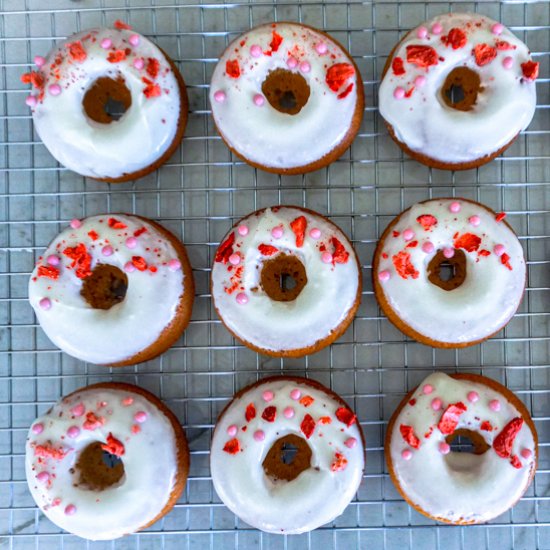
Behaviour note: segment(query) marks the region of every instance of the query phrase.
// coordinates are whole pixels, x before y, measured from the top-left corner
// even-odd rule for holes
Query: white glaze
[[[52,342],[68,354],[88,362],[100,364],[114,363],[128,359],[155,342],[174,318],[186,284],[182,269],[172,270],[169,265],[169,261],[178,259],[177,253],[172,244],[151,225],[139,218],[125,214],[105,214],[84,219],[78,229],[67,228],[54,239],[36,265],[29,282],[29,299],[41,326]],[[107,310],[93,309],[80,294],[83,281],[70,266],[73,260],[64,254],[66,248],[78,246],[82,242],[91,256],[91,270],[99,264],[110,264],[125,272],[128,278],[128,289],[123,301]],[[58,257],[61,263],[55,268],[60,272],[57,280],[38,275],[41,266],[48,266],[48,258],[52,255]],[[125,267],[136,256],[143,257],[148,267],[145,271],[135,270],[129,273]],[[128,248],[126,240],[144,227],[148,230],[136,237],[136,247]],[[128,227],[120,229],[109,227],[109,221],[112,217]],[[45,297],[51,301],[51,309],[43,309],[39,303]],[[104,246],[112,246],[113,254],[106,256],[102,253]],[[87,234],[94,230],[98,236],[95,241]]]
[[[37,101],[32,111],[35,128],[48,150],[61,164],[82,175],[98,178],[117,178],[143,169],[152,164],[163,155],[175,139],[179,119],[181,99],[178,82],[168,62],[160,49],[144,37],[131,30],[105,29],[88,30],[75,34],[55,47],[47,56],[46,64],[37,70],[44,79],[44,85],[33,92]],[[82,106],[83,97],[92,84],[100,77],[115,78],[122,76],[131,94],[132,105],[120,119],[109,124],[96,123],[87,116]],[[80,42],[87,56],[83,62],[74,61],[68,53],[68,45]],[[117,50],[126,50],[130,52],[124,61],[113,63],[107,60],[108,56]],[[160,64],[158,75],[155,79],[147,71],[148,59],[156,59]],[[148,98],[144,93],[149,85],[157,86],[161,96]],[[60,95],[52,95],[49,88],[53,84],[61,85]],[[134,66],[135,59],[143,59],[145,66],[140,70]],[[112,46],[106,50],[100,46],[103,40],[111,40]],[[139,36],[139,45],[133,46],[130,42],[131,36]],[[53,64],[58,57],[62,59],[60,66]],[[142,78],[148,79],[151,84],[145,83]]]
[[[271,207],[258,214],[254,213],[237,223],[223,240],[221,247],[232,234],[236,235],[233,250],[241,255],[240,263],[235,267],[229,262],[215,261],[212,270],[212,296],[217,310],[224,323],[238,338],[259,348],[277,352],[306,348],[325,338],[342,323],[358,298],[359,272],[355,253],[346,236],[334,225],[321,217],[294,207],[278,207],[275,213]],[[263,262],[277,256],[264,256],[257,248],[263,244],[273,246],[283,253],[296,256],[305,267],[308,281],[305,287],[294,301],[280,302],[272,300],[261,287],[260,280]],[[334,247],[330,240],[334,237],[342,244],[349,257],[345,263],[324,263],[322,259],[323,248],[333,253]],[[303,246],[296,246],[296,237],[290,226],[291,222],[303,215],[307,221]],[[270,231],[277,227],[283,227],[283,235],[276,239]],[[248,297],[248,303],[240,304],[236,298],[242,292]],[[320,230],[320,238],[311,238],[310,231],[315,228]],[[239,235],[239,226],[244,226],[249,230],[246,236]]]
[[[393,128],[398,140],[406,144],[412,150],[433,159],[448,163],[462,163],[475,160],[491,154],[507,144],[521,131],[528,126],[535,112],[536,100],[536,82],[523,78],[521,64],[531,60],[529,49],[505,27],[500,35],[492,33],[492,29],[496,22],[479,14],[465,13],[440,15],[412,30],[396,48],[392,58],[402,58],[406,74],[396,76],[391,66],[382,80],[379,91],[379,103],[380,113]],[[456,67],[467,67],[480,75],[483,92],[479,94],[473,110],[465,112],[448,107],[441,97],[441,89],[448,74]],[[427,69],[408,62],[406,48],[411,45],[433,46],[441,60]],[[489,63],[483,66],[478,66],[472,51],[478,43],[494,46],[497,40],[509,42],[515,49],[497,51],[496,57]],[[466,32],[467,44],[457,49],[445,45],[441,40],[453,28],[458,28]],[[408,91],[415,87],[410,98],[396,99],[393,92],[398,87]],[[422,87],[415,86],[415,78],[423,76],[427,79]],[[503,67],[503,60],[508,57],[513,58],[510,70]],[[434,24],[442,25],[442,32],[436,35],[431,30]],[[422,27],[428,30],[426,38],[419,38],[418,33]]]
[[[210,89],[210,101],[216,126],[229,146],[251,162],[274,169],[288,169],[304,166],[317,161],[330,152],[342,142],[350,127],[358,101],[357,87],[363,85],[357,71],[335,92],[326,83],[327,69],[336,64],[350,62],[348,53],[326,36],[312,29],[293,23],[276,23],[259,26],[240,36],[223,53],[213,73]],[[273,108],[266,99],[262,107],[254,104],[254,97],[258,94],[262,95],[262,85],[269,73],[277,69],[285,69],[303,75],[310,88],[310,95],[306,104],[298,114],[292,115],[280,112]],[[237,60],[242,74],[236,79],[226,74],[226,62]],[[274,31],[283,39],[277,50],[273,51],[271,45]],[[260,46],[262,53],[257,58],[251,54],[251,46]],[[345,98],[338,98],[351,83],[354,87]],[[316,48],[317,44],[324,44],[327,49],[326,53],[319,54]],[[225,100],[220,102],[215,99],[216,92],[225,92]],[[297,66],[291,69],[286,63],[292,57],[298,62]],[[309,63],[310,71],[305,72],[300,68],[303,62]]]
[[[403,213],[393,229],[400,234],[394,237],[391,231],[379,246],[379,268],[376,277],[386,270],[391,274],[389,280],[380,282],[380,288],[392,309],[409,326],[422,335],[439,342],[458,344],[476,341],[490,336],[506,324],[517,310],[523,294],[526,277],[526,267],[522,247],[514,233],[505,223],[496,221],[494,214],[478,204],[456,199],[435,199],[414,205]],[[469,233],[478,236],[481,240],[478,250],[470,252],[460,249],[465,253],[467,270],[466,279],[460,287],[447,292],[428,280],[427,266],[439,249],[454,248],[454,236],[457,232],[460,236]],[[409,275],[405,280],[397,271],[392,258],[402,252],[409,253],[411,262],[418,274],[416,280]],[[426,231],[416,218],[426,213],[436,217],[437,225]],[[504,256],[497,256],[493,250],[498,243],[504,245],[511,269],[507,268],[503,263]],[[415,235],[411,241],[405,241],[402,232],[411,228]],[[430,253],[423,252],[422,245],[430,241],[434,246],[434,251]],[[449,210],[450,205],[455,202],[460,204],[460,212],[454,213]],[[480,217],[480,224],[476,227],[469,222],[471,216]],[[413,248],[406,247],[415,241],[419,244]],[[490,253],[486,256],[478,255],[483,250]]]
[[[34,422],[29,431],[26,447],[26,473],[29,488],[36,503],[49,519],[64,530],[84,538],[94,540],[109,540],[134,532],[155,518],[168,502],[177,477],[178,460],[174,429],[166,416],[141,395],[130,390],[110,389],[83,389],[76,394],[62,400]],[[79,474],[70,472],[75,467],[81,452],[89,445],[96,442],[106,443],[109,433],[124,445],[124,455],[120,457],[124,466],[124,475],[118,484],[101,491],[93,491],[74,484],[79,482]],[[66,452],[62,459],[36,456],[36,446],[45,446]],[[104,424],[92,430],[83,428],[89,412],[104,420]],[[70,410],[82,403],[85,409],[83,416],[75,416]],[[69,437],[66,431],[75,425],[80,431],[76,437]],[[138,412],[146,412],[146,418],[142,423],[133,418]],[[64,510],[71,505],[77,507],[74,515],[67,515]],[[42,481],[36,476],[45,471],[50,476],[48,481]],[[35,427],[41,423],[45,429],[40,433],[35,433]],[[125,407],[123,399],[132,398],[133,402]]]
[[[395,421],[391,438],[390,457],[396,477],[403,491],[413,503],[432,516],[452,522],[485,522],[503,513],[519,499],[526,489],[536,460],[535,438],[530,428],[525,421],[513,443],[512,454],[517,456],[521,463],[521,468],[515,468],[508,458],[500,457],[491,445],[509,421],[521,416],[515,407],[501,394],[485,385],[451,378],[443,373],[435,373],[426,378],[414,393],[415,405],[406,404]],[[439,444],[445,441],[445,435],[441,433],[437,426],[447,406],[461,401],[468,409],[459,416],[458,429],[466,429],[481,434],[490,448],[482,455],[452,451],[446,456],[439,451]],[[409,446],[400,433],[400,425],[411,426],[421,443],[417,450]],[[440,410],[434,411],[430,403],[438,397],[444,403]],[[475,403],[470,402],[467,395],[471,391],[476,391],[480,399]],[[500,410],[495,413],[488,404],[494,400],[499,400]],[[479,428],[484,421],[489,421],[494,430],[488,431]],[[407,461],[402,456],[403,450],[410,450],[413,456]],[[434,387],[432,393],[426,395],[422,389],[427,385]],[[528,459],[521,456],[523,448],[532,452]],[[433,428],[429,438],[424,437]]]
[[[217,493],[227,507],[245,522],[264,531],[281,534],[296,534],[309,531],[331,521],[343,512],[355,494],[361,482],[364,465],[364,453],[361,434],[356,422],[348,426],[337,419],[335,413],[342,405],[325,393],[307,384],[282,377],[258,385],[234,400],[217,423],[211,446],[210,464],[213,483]],[[273,444],[279,439],[291,433],[305,439],[300,427],[306,414],[310,415],[317,424],[313,433],[307,441],[312,452],[311,467],[289,482],[271,480],[263,470],[262,463]],[[241,451],[231,454],[223,450],[227,442],[234,438],[227,433],[230,426],[238,426],[237,436]],[[291,397],[291,391],[300,390],[301,398],[307,395],[313,397],[314,402],[307,407]],[[348,461],[346,467],[338,472],[330,470],[338,452]],[[275,422],[267,422],[261,416],[267,406],[275,406],[277,410]],[[251,402],[255,405],[256,417],[247,423],[244,411]],[[289,406],[295,411],[294,418],[286,418],[283,411]],[[265,435],[264,441],[256,441],[253,434],[260,429]],[[267,403],[262,396],[266,390],[274,393],[273,399]],[[330,417],[331,424],[318,423],[320,417]],[[351,449],[344,443],[351,438],[356,441]]]

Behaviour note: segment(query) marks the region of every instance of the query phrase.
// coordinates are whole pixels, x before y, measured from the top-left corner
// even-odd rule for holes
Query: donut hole
[[[103,124],[109,124],[120,119],[130,107],[132,103],[131,93],[127,87],[123,78],[119,77],[115,79],[108,77],[100,77],[93,82],[86,92],[83,99],[83,107],[86,114],[93,121]]]
[[[467,272],[466,265],[466,254],[460,249],[455,249],[453,258],[446,258],[442,250],[438,250],[429,263],[427,268],[428,280],[433,284],[446,291],[451,291],[460,287],[466,279]]]
[[[484,454],[490,447],[485,440],[482,435],[474,431],[466,429],[458,429],[452,434],[446,437],[446,442],[451,446],[451,452],[468,453],[478,455]]]
[[[294,434],[290,434],[276,440],[268,452],[262,464],[265,474],[274,481],[291,481],[295,479],[304,471],[311,467],[311,462],[312,452],[306,440]]]
[[[305,268],[302,262],[295,256],[282,253],[273,258],[264,262],[261,273],[260,280],[263,289],[272,300],[282,302],[289,302],[295,300],[306,285],[308,280]]]
[[[478,94],[483,90],[478,73],[466,67],[457,67],[448,74],[442,88],[442,98],[444,102],[448,107],[461,111],[471,111],[476,103]]]
[[[75,467],[74,473],[76,478],[75,485],[82,489],[93,491],[102,491],[108,488],[118,486],[124,478],[124,464],[120,458],[102,449],[101,442],[95,442],[90,444],[81,452]]]
[[[95,309],[107,310],[123,301],[127,292],[128,284],[128,279],[126,274],[118,268],[112,265],[106,264],[98,264],[93,270],[90,276],[83,279],[81,294],[89,305]]]
[[[285,114],[294,115],[298,114],[308,101],[310,94],[310,89],[308,83],[301,74],[292,72],[288,70],[279,68],[269,72],[262,85],[262,92],[272,107],[278,111]]]

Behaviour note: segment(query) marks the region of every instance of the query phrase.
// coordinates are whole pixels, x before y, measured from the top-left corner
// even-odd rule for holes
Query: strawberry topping
[[[465,33],[460,29],[456,28],[452,28],[447,35],[441,38],[442,42],[447,46],[452,46],[453,50],[459,49],[465,46],[467,42],[467,38]]]
[[[508,50],[515,49],[515,46],[511,45],[509,42],[502,40],[498,40],[495,42],[495,46],[497,50],[505,51]]]
[[[104,425],[105,420],[102,416],[97,416],[92,412],[88,412],[86,415],[86,420],[83,424],[83,429],[92,431]]]
[[[473,51],[477,65],[482,66],[486,65],[492,61],[497,55],[497,50],[489,45],[484,43],[485,44],[477,44]]]
[[[136,269],[140,270],[138,271],[146,271],[148,266],[146,261],[143,257],[139,256],[133,256],[132,259],[132,263]]]
[[[239,78],[241,73],[239,64],[237,60],[228,60],[226,63],[226,73],[229,77],[234,78]]]
[[[411,277],[415,279],[419,277],[419,273],[411,262],[410,258],[410,253],[404,251],[400,251],[400,252],[392,257],[392,261],[398,274],[404,279]]]
[[[114,27],[119,30],[131,30],[132,28],[131,26],[120,20],[116,20],[114,23]]]
[[[276,32],[277,31],[273,31],[272,34],[272,40],[270,44],[270,49],[271,47],[272,52],[277,52],[280,46],[283,41],[283,37]]]
[[[125,448],[122,442],[117,439],[113,436],[110,431],[107,437],[107,443],[101,444],[101,448],[106,451],[115,456],[120,457],[125,454]]]
[[[524,422],[522,417],[516,417],[510,421],[496,437],[493,443],[493,447],[498,456],[502,458],[507,458],[511,456],[513,443],[517,435],[521,429]]]
[[[332,423],[332,419],[328,416],[323,416],[318,419],[318,424],[325,425],[330,424]]]
[[[457,402],[457,403],[449,405],[444,412],[439,422],[438,427],[441,433],[447,435],[452,434],[455,430],[459,422],[459,418],[468,408],[461,402]]]
[[[296,237],[296,247],[302,247],[304,242],[304,238],[305,232],[307,225],[307,221],[305,216],[301,216],[293,220],[290,224],[291,228],[294,233]]]
[[[23,74],[21,77],[21,81],[26,84],[31,84],[35,88],[42,88],[44,84],[44,80],[43,76],[39,73],[35,71],[31,71],[31,72]]]
[[[77,62],[80,63],[84,62],[87,58],[87,55],[80,41],[73,42],[75,43],[68,44],[69,54],[72,59]]]
[[[62,449],[58,449],[54,448],[51,444],[46,444],[42,445],[36,445],[34,449],[34,455],[38,457],[49,458],[56,460],[60,460],[64,458],[68,452]]]
[[[335,452],[335,458],[331,465],[331,471],[334,472],[343,471],[347,467],[348,461],[342,454],[337,452],[336,454]]]
[[[307,408],[308,407],[314,402],[314,398],[308,395],[304,395],[299,401],[303,406]]]
[[[315,422],[312,417],[308,414],[307,413],[304,417],[300,426],[301,431],[305,434],[306,439],[309,439],[313,433],[315,429]]]
[[[37,274],[38,277],[45,277],[50,278],[54,280],[58,280],[60,273],[58,269],[52,266],[44,266],[42,265],[38,267]]]
[[[497,213],[497,215],[495,217],[496,222],[500,222],[501,221],[506,217],[506,213],[504,212],[499,212],[501,213]]]
[[[401,424],[400,427],[400,432],[402,436],[406,443],[415,449],[417,449],[420,447],[421,443],[418,437],[415,435],[414,430],[411,426]]]
[[[430,230],[433,226],[437,225],[437,218],[432,215],[428,214],[423,214],[425,215],[420,215],[416,220],[426,231]]]
[[[521,469],[522,467],[521,461],[519,459],[517,455],[512,455],[510,458],[510,462],[513,467],[517,469]]]
[[[529,62],[521,63],[521,67],[524,78],[528,80],[534,80],[538,77],[539,73],[539,62],[527,61]]]
[[[69,267],[71,268],[75,268],[75,274],[78,278],[83,279],[91,275],[91,264],[92,256],[88,253],[85,244],[81,243],[74,247],[68,247],[62,253],[73,260]]]
[[[438,56],[436,51],[433,47],[421,45],[410,45],[406,47],[407,55],[407,62],[415,65],[419,67],[427,67],[438,64]]]
[[[346,80],[354,76],[355,75],[355,71],[354,67],[350,64],[346,63],[337,63],[329,68],[326,75],[326,82],[329,88],[334,92],[338,92],[341,87],[345,84]]]
[[[215,258],[215,262],[221,262],[225,264],[228,262],[229,258],[233,253],[233,245],[235,241],[235,234],[233,231],[228,237],[219,247],[216,253]]]
[[[267,256],[271,256],[277,253],[278,251],[279,250],[275,247],[270,245],[263,244],[258,245],[258,249],[261,253],[262,255]]]
[[[240,445],[239,440],[235,438],[227,442],[223,448],[223,451],[233,455],[237,454],[240,450]]]
[[[510,256],[508,254],[504,253],[503,253],[501,257],[501,263],[510,270],[512,270],[513,269],[509,261],[510,260]]]
[[[344,91],[337,96],[337,99],[341,100],[342,99],[343,99],[349,95],[353,89],[354,85],[353,83],[352,83],[348,85],[348,86]]]
[[[332,237],[331,241],[334,247],[334,251],[332,255],[333,264],[337,263],[346,264],[349,258],[349,254],[346,250],[344,246],[336,237]]]
[[[96,231],[92,230],[91,229],[88,233],[88,235],[92,241],[94,241],[98,239],[99,237],[98,233]]]
[[[143,89],[143,92],[146,98],[151,99],[149,98],[160,97],[162,93],[160,86],[158,84],[150,83]]]
[[[146,72],[154,79],[156,79],[159,73],[160,68],[160,64],[158,60],[155,58],[148,58],[147,66],[146,68]]]
[[[400,76],[404,74],[405,74],[404,63],[402,58],[400,57],[395,57],[392,62],[392,69],[395,76]]]
[[[115,229],[124,229],[128,226],[115,218],[112,218],[112,217],[108,219],[108,226]]]
[[[469,252],[473,252],[478,250],[480,246],[481,242],[481,238],[478,236],[470,233],[466,233],[455,237],[454,243],[454,247],[458,249],[461,248]]]
[[[480,426],[480,430],[489,432],[493,430],[493,427],[490,421],[483,421]]]
[[[118,63],[124,61],[126,58],[126,54],[125,50],[117,50],[110,52],[107,57],[107,61],[111,63]]]
[[[245,418],[248,423],[251,420],[256,417],[256,411],[255,407],[253,403],[251,403],[246,407],[245,414]]]
[[[336,410],[335,414],[337,419],[348,427],[352,426],[356,421],[356,415],[349,409],[345,407],[341,407]]]
[[[262,419],[263,419],[268,422],[274,422],[276,418],[276,416],[277,410],[275,406],[269,406],[264,409],[264,410],[262,414]]]

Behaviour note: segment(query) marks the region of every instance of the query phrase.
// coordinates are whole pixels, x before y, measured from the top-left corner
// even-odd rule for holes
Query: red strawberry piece
[[[344,246],[336,237],[332,237],[331,241],[334,248],[332,256],[333,260],[333,264],[338,263],[343,264],[347,263],[349,258],[349,254],[346,250]]]
[[[68,44],[69,54],[72,59],[77,62],[80,63],[84,62],[87,58],[87,54],[82,45],[80,41],[73,42],[75,43]]]
[[[509,422],[496,437],[493,443],[493,447],[498,456],[502,458],[507,458],[511,456],[513,443],[517,435],[521,429],[524,422],[521,417],[516,417]]]
[[[497,213],[495,217],[495,220],[498,222],[502,221],[506,216],[506,213],[502,212],[498,213]]]
[[[131,26],[120,20],[116,20],[114,23],[114,27],[119,30],[131,30],[132,28]]]
[[[157,84],[148,84],[143,90],[144,95],[149,99],[152,98],[156,97],[160,97],[162,93],[160,86]]]
[[[92,230],[88,232],[88,235],[91,239],[93,241],[97,240],[99,237],[98,233],[96,231]]]
[[[478,252],[478,256],[486,257],[490,255],[491,253],[490,251],[483,249]]]
[[[301,431],[305,434],[306,439],[309,439],[313,433],[315,429],[315,422],[312,417],[308,414],[307,413],[304,417],[300,426]]]
[[[125,60],[126,58],[126,52],[123,50],[117,50],[110,52],[107,57],[107,61],[111,63],[118,63]]]
[[[498,40],[495,42],[495,46],[497,50],[505,51],[507,50],[514,49],[516,48],[509,43],[509,42],[502,40]]]
[[[476,63],[479,66],[483,66],[489,63],[495,58],[497,54],[497,50],[487,44],[483,43],[484,44],[477,44],[474,48],[473,52],[475,57]]]
[[[273,31],[272,34],[272,40],[270,44],[270,47],[273,52],[279,51],[278,50],[280,46],[283,41],[283,37],[280,35],[275,31]]]
[[[88,252],[84,244],[80,243],[75,247],[68,247],[62,253],[73,260],[69,268],[75,268],[75,275],[81,279],[85,278],[91,275],[91,256]]]
[[[146,261],[143,257],[139,256],[133,256],[132,259],[132,263],[136,269],[140,270],[138,271],[146,271],[148,266]]]
[[[59,460],[63,459],[66,455],[68,451],[64,451],[63,449],[55,449],[52,445],[48,444],[42,445],[36,445],[34,449],[34,455],[38,457],[46,458],[50,458],[55,460]]]
[[[501,257],[501,263],[510,270],[512,270],[513,269],[509,261],[510,260],[510,256],[508,254],[504,253],[503,253]]]
[[[42,88],[44,84],[44,80],[43,76],[39,73],[32,70],[31,72],[23,74],[21,77],[21,81],[26,84],[31,84],[35,88]]]
[[[262,419],[263,419],[268,422],[274,422],[276,418],[276,414],[277,410],[275,406],[269,406],[264,409],[264,410],[262,414]]]
[[[338,92],[341,87],[345,84],[347,80],[355,75],[355,71],[354,67],[350,64],[346,63],[337,63],[329,68],[326,75],[326,82],[329,88],[334,92]]]
[[[239,64],[237,60],[228,60],[226,63],[226,73],[229,77],[234,78],[239,78],[241,73]]]
[[[308,407],[314,402],[314,398],[308,395],[304,395],[299,401],[303,406],[307,408]]]
[[[438,428],[442,434],[448,435],[454,432],[459,422],[459,418],[468,408],[461,402],[459,402],[454,404],[450,404],[446,409],[441,417],[440,422],[439,420]]]
[[[215,262],[221,262],[225,264],[228,262],[229,258],[233,253],[233,245],[235,241],[235,233],[231,232],[227,239],[220,245],[216,253],[215,258]]]
[[[510,462],[513,467],[517,469],[521,469],[522,468],[522,464],[517,455],[512,455],[510,461]]]
[[[258,249],[264,256],[271,256],[277,253],[278,251],[279,250],[275,247],[270,245],[263,244],[259,244]]]
[[[481,242],[481,238],[478,236],[470,233],[466,233],[462,235],[457,235],[454,240],[454,247],[458,249],[461,248],[469,252],[473,252],[478,250],[480,246]]]
[[[413,248],[417,247],[418,243],[417,239],[407,244],[405,248]]]
[[[108,226],[115,229],[124,229],[128,226],[115,218],[112,218],[112,217],[108,219]]]
[[[142,227],[134,232],[134,236],[137,237],[138,237],[142,234],[148,231],[146,227]]]
[[[159,61],[155,58],[148,58],[147,62],[146,71],[154,80],[158,76],[160,68],[160,65]]]
[[[345,407],[341,407],[336,410],[335,414],[337,419],[348,427],[354,424],[356,420],[356,415],[349,409]]]
[[[417,449],[420,447],[421,443],[418,437],[415,435],[414,430],[411,426],[401,424],[400,427],[400,432],[402,436],[406,443],[412,447],[412,448]]]
[[[400,276],[404,279],[411,277],[415,279],[419,277],[419,272],[415,268],[411,261],[410,253],[404,251],[400,251],[400,252],[392,257],[392,261],[396,270]]]
[[[86,419],[83,425],[83,429],[93,431],[104,425],[105,420],[102,416],[97,416],[92,412],[88,412],[86,415]]]
[[[417,401],[414,397],[413,399],[410,400],[409,403],[410,406],[415,406]]]
[[[348,85],[348,86],[344,91],[337,96],[337,99],[341,100],[342,99],[346,98],[351,92],[353,90],[354,84],[352,83]]]
[[[435,216],[428,214],[425,214],[418,216],[416,220],[426,231],[430,230],[432,227],[437,225],[437,219]]]
[[[438,64],[438,55],[436,51],[433,47],[421,45],[410,45],[406,47],[407,55],[407,62],[415,65],[419,67],[427,67]]]
[[[400,76],[404,74],[405,74],[404,63],[402,58],[400,57],[395,57],[392,62],[392,69],[395,76]]]
[[[480,426],[480,430],[489,432],[493,430],[493,427],[490,421],[483,421]]]
[[[539,62],[527,61],[529,62],[521,63],[521,67],[524,78],[528,80],[534,80],[538,77],[539,73]]]
[[[347,467],[348,461],[341,453],[335,453],[335,458],[331,465],[331,471],[334,472],[343,471]]]
[[[248,423],[251,420],[256,417],[256,411],[255,407],[253,403],[251,403],[246,407],[245,414],[245,418]]]
[[[101,444],[101,448],[106,451],[115,456],[120,457],[125,454],[125,448],[122,442],[115,438],[110,431],[107,437],[107,443]]]
[[[332,419],[328,416],[322,416],[324,417],[320,417],[318,421],[318,424],[325,425],[330,424],[332,423]]]
[[[442,42],[447,46],[452,46],[453,50],[459,49],[465,46],[467,42],[467,38],[465,33],[460,29],[456,28],[452,28],[447,35],[441,38]]]
[[[307,225],[307,221],[305,216],[300,216],[291,222],[290,226],[296,237],[296,247],[302,247],[304,242],[304,238],[305,232]]]
[[[232,455],[233,455],[237,454],[240,450],[240,445],[239,440],[235,438],[229,441],[224,445],[223,450],[224,451]]]
[[[46,277],[51,279],[56,280],[59,278],[60,273],[58,269],[52,266],[44,266],[42,265],[38,267],[37,274],[38,277]]]

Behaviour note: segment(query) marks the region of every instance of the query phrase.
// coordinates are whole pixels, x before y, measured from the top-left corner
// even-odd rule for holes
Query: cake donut
[[[29,282],[29,299],[43,330],[53,343],[70,355],[91,363],[119,366],[132,364],[148,360],[162,353],[178,339],[189,322],[194,298],[194,283],[191,269],[184,246],[173,234],[152,220],[128,214],[102,214],[80,220],[74,219],[50,244],[35,266]]]
[[[37,68],[22,76],[22,81],[33,85],[33,92],[26,99],[27,105],[31,108],[35,129],[50,153],[64,166],[82,175],[111,182],[121,182],[141,177],[155,170],[171,156],[181,141],[187,121],[188,103],[185,84],[177,68],[163,51],[143,36],[132,31],[130,26],[117,20],[114,28],[96,28],[77,33],[54,47],[46,57],[38,56],[33,59]],[[125,112],[117,119],[114,115],[116,110]]]
[[[234,153],[253,166],[278,174],[299,174],[319,169],[338,159],[350,145],[359,130],[364,107],[364,95],[361,76],[357,67],[347,51],[331,37],[316,29],[298,23],[282,22],[258,26],[241,35],[228,46],[214,69],[210,87],[210,100],[214,122],[223,140]]]
[[[389,422],[385,445],[385,455],[391,479],[405,500],[419,512],[435,520],[456,524],[470,524],[487,522],[503,513],[515,504],[525,492],[533,479],[537,465],[538,445],[536,429],[527,409],[511,391],[493,380],[479,375],[433,373],[403,399]],[[469,452],[454,451],[450,444],[458,437],[469,438],[473,446]]]
[[[528,47],[500,23],[476,13],[452,13],[437,16],[409,32],[397,45],[391,53],[384,69],[379,90],[379,108],[391,136],[404,151],[418,161],[436,168],[458,170],[474,168],[488,162],[503,152],[529,124],[534,115],[536,104],[536,80],[539,70],[539,63],[533,61]]]
[[[465,199],[444,198],[425,201],[411,206],[389,224],[379,241],[373,259],[373,286],[378,303],[391,322],[404,333],[422,343],[436,347],[449,348],[466,347],[480,342],[492,336],[506,325],[519,307],[526,283],[526,266],[520,242],[505,220],[505,213],[496,213],[481,204]]]
[[[219,317],[231,333],[245,345],[261,353],[277,357],[288,356],[296,357],[316,352],[331,343],[343,334],[352,321],[360,301],[362,285],[359,262],[351,244],[340,229],[327,219],[313,211],[293,206],[275,206],[254,212],[239,221],[224,238],[216,253],[211,276],[211,290],[213,302]]]
[[[210,456],[211,475],[216,492],[226,506],[242,520],[254,527],[274,534],[297,534],[307,532],[333,520],[340,515],[351,501],[360,486],[365,463],[363,434],[355,415],[342,398],[315,381],[296,377],[279,376],[264,379],[239,391],[221,413],[214,430]]]
[[[83,538],[93,540],[110,540],[146,528],[171,510],[185,487],[189,466],[189,453],[184,432],[177,418],[162,402],[149,392],[133,385],[112,382],[97,384],[80,389],[62,399],[32,424],[28,433],[25,464],[28,486],[37,505],[51,521],[64,530]]]

